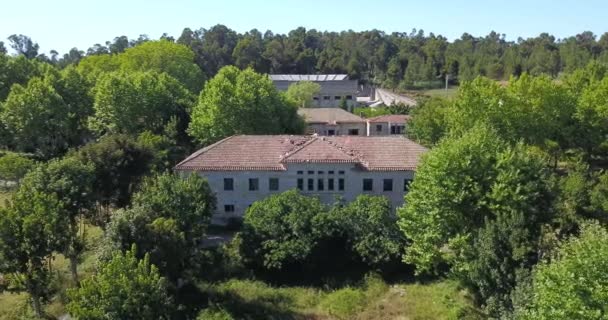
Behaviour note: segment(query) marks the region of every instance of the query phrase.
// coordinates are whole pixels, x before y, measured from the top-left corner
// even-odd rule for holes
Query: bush
[[[358,312],[362,310],[366,303],[366,295],[359,289],[349,287],[337,290],[327,295],[321,303],[321,308],[331,315],[340,319],[349,319]]]
[[[199,313],[197,317],[197,320],[232,320],[234,319],[230,313],[223,309],[214,307],[212,307],[204,310]]]

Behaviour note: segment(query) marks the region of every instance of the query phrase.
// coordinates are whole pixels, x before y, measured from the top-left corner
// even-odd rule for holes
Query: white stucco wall
[[[380,195],[385,196],[390,200],[393,210],[404,204],[404,179],[413,179],[414,171],[408,171],[372,172],[359,170],[353,164],[290,164],[287,171],[221,171],[198,172],[201,176],[206,177],[217,198],[217,209],[212,221],[217,224],[225,224],[229,218],[241,218],[249,206],[254,202],[265,198],[274,193],[278,193],[297,188],[298,178],[304,179],[304,187],[303,194],[317,197],[326,204],[334,203],[337,197],[341,197],[348,203],[361,194]],[[363,181],[366,177],[373,179],[373,192],[363,192]],[[234,191],[224,191],[224,178],[234,178]],[[279,178],[279,191],[269,191],[269,178]],[[255,191],[249,191],[249,178],[259,178],[259,189]],[[393,179],[393,191],[389,192],[383,191],[383,179]],[[338,191],[338,181],[341,177],[345,180],[345,191]],[[224,205],[234,205],[235,209],[234,213],[224,213]],[[307,191],[308,179],[314,179],[314,191]],[[317,191],[318,179],[324,179],[324,191]],[[334,178],[334,191],[327,190],[329,178]],[[310,170],[315,172],[309,175]],[[345,174],[339,174],[342,170]],[[302,170],[302,174],[297,173]],[[333,174],[328,173],[333,170]]]
[[[328,130],[334,130],[334,135],[349,135],[349,129],[358,129],[358,136],[366,136],[367,132],[366,123],[339,123],[335,125],[327,124],[311,123],[307,125],[309,133],[316,133],[319,135],[328,135]]]

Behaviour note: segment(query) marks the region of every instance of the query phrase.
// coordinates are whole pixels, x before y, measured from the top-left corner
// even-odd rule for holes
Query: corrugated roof
[[[269,76],[271,80],[276,81],[313,81],[317,82],[322,81],[335,81],[348,80],[348,74],[317,74],[319,75],[313,74],[270,74]]]
[[[298,108],[298,114],[304,118],[307,123],[337,124],[338,123],[365,123],[366,120],[356,115],[344,110],[340,108]]]
[[[198,151],[177,165],[175,170],[218,171],[282,171],[286,169],[285,165],[289,163],[357,163],[362,170],[375,171],[396,171],[415,170],[422,154],[428,150],[405,137],[397,136],[366,137],[360,136],[332,136],[328,137],[306,136],[272,135],[242,135],[230,137]]]

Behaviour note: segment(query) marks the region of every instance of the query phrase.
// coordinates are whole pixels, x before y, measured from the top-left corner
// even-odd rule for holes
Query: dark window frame
[[[315,179],[311,178],[309,178],[307,182],[307,191],[314,191],[314,189]]]
[[[329,191],[334,191],[334,179],[332,178],[328,178],[327,189]]]
[[[224,207],[224,212],[227,213],[231,213],[235,212],[235,205],[231,204],[225,204]]]
[[[371,178],[364,178],[362,181],[362,190],[365,192],[373,192],[373,179]]]
[[[345,179],[343,178],[339,178],[338,181],[338,190],[340,191],[344,191],[345,189]]]
[[[297,186],[298,190],[303,191],[304,189],[304,179],[302,178],[298,178],[297,181]]]
[[[224,191],[234,191],[234,178],[225,178],[223,179],[224,183]]]
[[[269,185],[269,191],[278,191],[279,189],[279,178],[274,177],[270,177],[268,181]]]
[[[249,191],[258,191],[259,189],[259,178],[249,178]]]
[[[388,179],[383,179],[383,191],[386,192],[392,192],[393,190],[393,179],[387,178]]]
[[[410,187],[411,185],[412,179],[404,179],[404,186],[403,191],[405,192],[409,192]]]

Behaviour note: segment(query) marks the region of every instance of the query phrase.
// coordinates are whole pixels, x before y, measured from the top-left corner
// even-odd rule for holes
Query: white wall
[[[265,198],[274,193],[278,193],[297,188],[297,178],[304,178],[304,188],[303,195],[316,196],[323,202],[327,204],[334,203],[337,197],[341,197],[348,202],[353,201],[359,194],[382,195],[388,197],[394,210],[402,205],[404,200],[403,184],[405,179],[413,179],[414,171],[408,171],[372,172],[359,170],[353,164],[289,164],[287,171],[220,171],[198,172],[201,176],[206,177],[217,198],[217,209],[212,222],[219,224],[225,224],[229,218],[234,217],[240,218],[252,203]],[[363,192],[363,178],[370,178],[374,180],[373,192]],[[224,178],[234,178],[234,191],[224,191]],[[249,191],[249,178],[259,178],[259,191]],[[279,178],[279,191],[269,191],[269,178]],[[383,192],[383,180],[385,179],[393,179],[393,192]],[[226,204],[235,206],[235,212],[231,214],[223,212]],[[345,191],[338,191],[338,180],[341,178],[345,179]],[[315,191],[307,190],[308,179],[314,179]],[[327,191],[329,178],[334,178],[334,191]],[[324,191],[317,191],[318,179],[324,179]],[[308,174],[308,171],[314,171],[314,174]],[[339,174],[339,171],[344,171],[344,174]],[[328,173],[334,171],[333,175]],[[302,170],[302,174],[297,173]],[[318,173],[323,170],[323,174]]]

